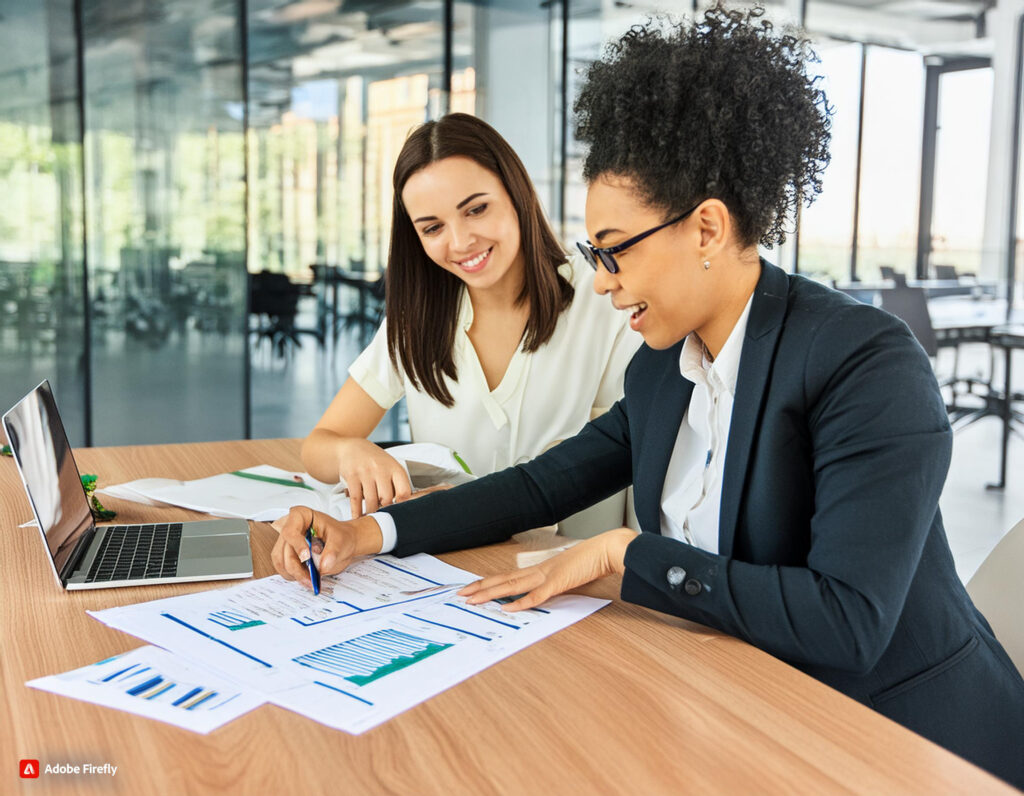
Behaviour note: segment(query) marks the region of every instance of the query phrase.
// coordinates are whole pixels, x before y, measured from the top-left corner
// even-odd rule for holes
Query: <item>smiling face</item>
[[[620,271],[613,275],[600,265],[595,275],[594,288],[597,293],[609,295],[614,306],[630,314],[630,327],[641,333],[648,346],[657,349],[669,348],[693,331],[699,331],[715,318],[714,308],[718,302],[716,274],[704,269],[702,262],[706,255],[708,236],[699,210],[681,221],[657,232],[615,256]],[[612,247],[666,221],[663,211],[647,206],[640,200],[632,182],[626,178],[602,175],[589,186],[586,204],[586,226],[591,243],[598,247]]]
[[[472,291],[508,290],[517,296],[523,281],[524,273],[518,218],[510,197],[498,176],[471,159],[463,157],[450,157],[432,163],[416,172],[406,181],[401,194],[402,202],[414,226],[426,254],[436,264],[457,276]]]

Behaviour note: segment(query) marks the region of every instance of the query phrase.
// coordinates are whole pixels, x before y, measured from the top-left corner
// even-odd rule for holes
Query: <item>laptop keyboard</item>
[[[106,533],[85,582],[100,582],[172,577],[176,575],[182,527],[181,523],[148,525],[107,526]]]

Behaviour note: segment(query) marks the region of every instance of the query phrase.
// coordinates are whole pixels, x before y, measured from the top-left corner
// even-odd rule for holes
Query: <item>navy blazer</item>
[[[742,349],[724,469],[718,553],[710,553],[661,534],[660,505],[666,471],[694,385],[679,374],[680,343],[662,352],[642,346],[627,369],[624,398],[574,436],[532,461],[455,489],[387,508],[399,531],[395,555],[456,549],[498,542],[521,530],[553,523],[632,484],[642,533],[627,547],[621,597],[626,600],[708,625],[748,641],[1020,787],[1024,787],[1024,681],[969,598],[956,573],[937,506],[951,455],[951,434],[942,398],[927,357],[902,320],[762,261]]]

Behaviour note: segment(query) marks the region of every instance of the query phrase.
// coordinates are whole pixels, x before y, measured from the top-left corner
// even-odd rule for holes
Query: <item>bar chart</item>
[[[232,631],[237,631],[265,624],[264,621],[244,612],[235,610],[223,610],[212,612],[208,616],[209,620],[226,628]]]
[[[356,685],[363,686],[421,661],[453,645],[436,641],[391,628],[387,628],[350,639],[292,659],[298,664],[340,677]]]
[[[224,699],[218,700],[219,692],[214,689],[190,683],[179,682],[162,674],[152,667],[137,662],[96,679],[90,681],[98,686],[104,684],[119,689],[126,695],[140,699],[162,703],[183,710],[195,710],[201,707],[205,710],[215,709],[225,703]]]

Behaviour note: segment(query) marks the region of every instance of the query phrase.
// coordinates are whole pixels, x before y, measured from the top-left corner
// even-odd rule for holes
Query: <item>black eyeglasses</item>
[[[592,268],[597,271],[599,261],[612,275],[618,273],[619,267],[614,255],[622,252],[651,235],[684,219],[698,208],[703,201],[678,216],[660,225],[650,229],[614,246],[602,248],[592,246],[589,241],[576,243],[578,248]]]

